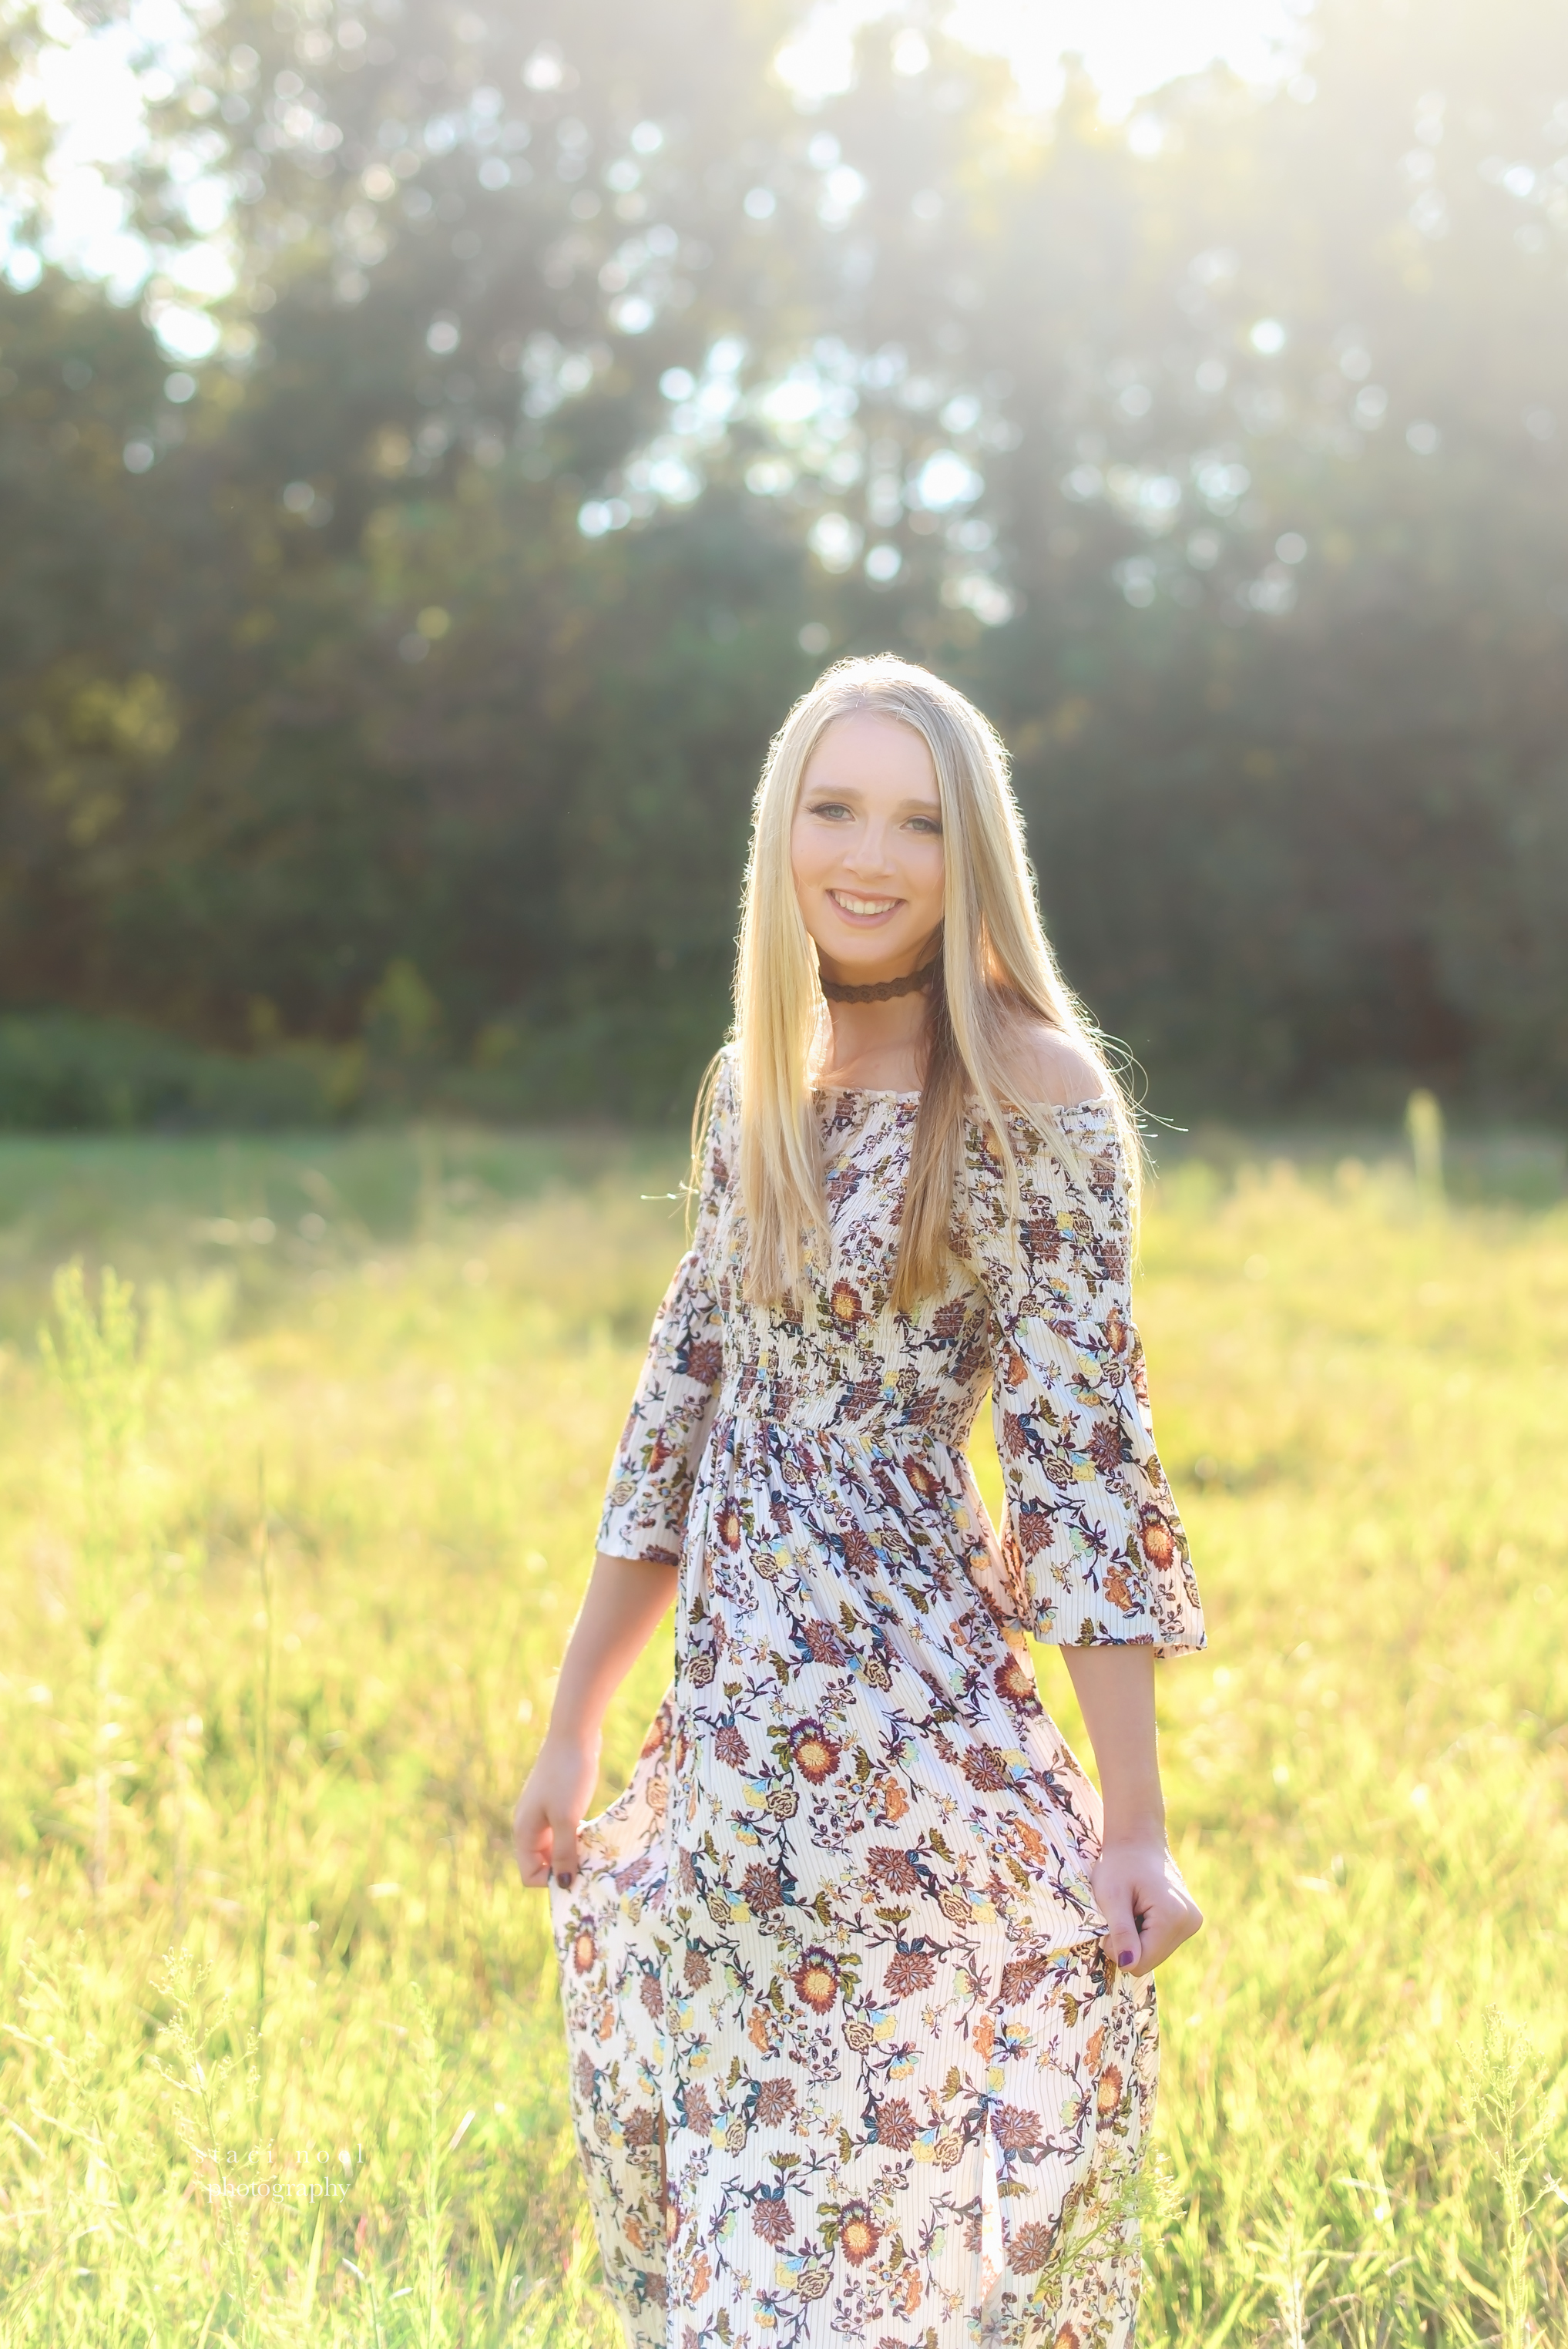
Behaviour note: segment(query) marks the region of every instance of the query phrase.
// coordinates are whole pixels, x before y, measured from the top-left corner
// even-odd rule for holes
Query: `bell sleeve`
[[[723,1371],[722,1323],[709,1261],[719,1216],[735,1176],[733,1075],[727,1056],[715,1085],[704,1145],[698,1210],[692,1245],[679,1263],[654,1319],[645,1361],[610,1474],[595,1546],[606,1555],[667,1564],[678,1563],[697,1468],[714,1420]]]
[[[1002,1561],[1013,1619],[1036,1640],[1056,1645],[1147,1644],[1161,1657],[1200,1650],[1206,1644],[1202,1608],[1183,1528],[1155,1448],[1140,1341],[1130,1312],[1130,1209],[1121,1144],[1106,1100],[1013,1113],[1009,1122],[1018,1175],[1017,1210],[1009,1211],[1000,1155],[984,1134],[970,1129],[969,1238],[989,1304],[994,1424],[1006,1495]]]

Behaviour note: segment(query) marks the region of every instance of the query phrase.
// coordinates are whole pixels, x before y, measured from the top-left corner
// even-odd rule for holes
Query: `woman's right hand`
[[[598,1740],[578,1743],[552,1735],[547,1737],[513,1809],[513,1845],[523,1885],[531,1888],[545,1887],[552,1875],[562,1889],[569,1889],[578,1870],[577,1833],[597,1781],[600,1755]]]
[[[567,1890],[578,1872],[577,1832],[598,1778],[601,1727],[610,1698],[646,1644],[676,1594],[676,1568],[666,1559],[631,1560],[599,1553],[557,1679],[550,1728],[513,1812],[513,1842],[522,1883],[542,1888],[553,1877]]]

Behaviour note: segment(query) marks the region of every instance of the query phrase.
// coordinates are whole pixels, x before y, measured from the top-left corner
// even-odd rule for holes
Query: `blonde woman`
[[[552,1887],[578,2132],[607,2278],[635,2348],[1125,2349],[1140,2288],[1134,2189],[1158,2066],[1153,1969],[1202,1922],[1167,1847],[1154,1733],[1153,1661],[1204,1644],[1183,1531],[1155,1453],[1128,1287],[1139,1151],[1124,1102],[1043,938],[1001,742],[963,696],[922,668],[884,657],[839,664],[794,708],[774,743],[758,789],[738,960],[734,1040],[717,1058],[697,1121],[696,1234],[663,1301],[610,1480],[593,1578],[564,1660],[547,1738],[514,1814],[522,1880]],[[676,1675],[626,1792],[586,1824],[606,1702],[674,1600]],[[1028,1636],[1062,1646],[1097,1755],[1104,1805],[1038,1702]],[[965,1451],[988,1385],[1007,1498],[1000,1537],[980,1501]]]

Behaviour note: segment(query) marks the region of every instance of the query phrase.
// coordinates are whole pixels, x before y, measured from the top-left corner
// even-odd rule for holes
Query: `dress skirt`
[[[828,2013],[857,1955],[852,1937],[831,1932],[808,1955],[752,1922],[726,1924],[727,1956],[716,1969],[711,1920],[690,1893],[672,1895],[662,1833],[669,1801],[669,1707],[652,1727],[631,1785],[581,1836],[582,1871],[571,1893],[553,1892],[575,2124],[605,2278],[633,2349],[780,2343],[793,2349],[1128,2349],[1141,2282],[1136,2185],[1159,2070],[1155,1984],[1118,1971],[1094,1938],[1019,1962],[998,1931],[975,1933],[967,1963],[893,1960],[878,2001],[841,2019],[842,2066],[798,2047],[769,1993],[779,1979]],[[846,2071],[871,2108],[872,2128],[845,2131],[840,2120]]]

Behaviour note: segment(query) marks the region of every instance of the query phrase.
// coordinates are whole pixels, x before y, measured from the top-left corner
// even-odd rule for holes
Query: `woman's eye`
[[[912,827],[916,830],[940,837],[942,829],[940,820],[918,817],[911,820]]]
[[[842,803],[825,802],[815,805],[810,812],[816,815],[836,820],[849,816],[851,812]]]

